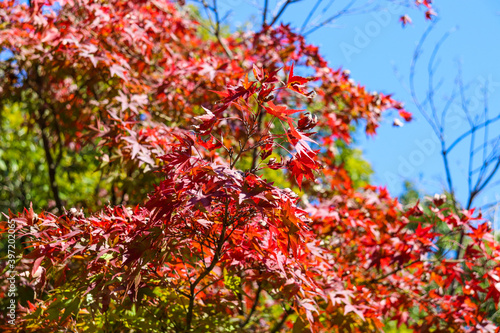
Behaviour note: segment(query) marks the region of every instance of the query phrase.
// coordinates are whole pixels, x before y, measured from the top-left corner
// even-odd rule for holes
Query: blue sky
[[[410,66],[417,43],[430,23],[424,19],[422,11],[393,2],[378,0],[377,4],[387,7],[375,12],[344,16],[330,26],[324,27],[307,36],[309,42],[318,46],[332,67],[340,67],[350,70],[353,78],[370,90],[393,94],[395,98],[405,103],[408,110],[414,114],[415,120],[401,128],[391,126],[395,113],[386,116],[376,138],[367,138],[362,132],[357,135],[358,145],[375,170],[374,181],[377,185],[387,186],[392,195],[401,194],[403,181],[407,179],[415,182],[418,188],[430,194],[443,192],[446,182],[439,144],[430,127],[419,113],[408,90]],[[452,31],[435,59],[440,59],[435,71],[435,82],[444,81],[435,97],[438,108],[443,105],[454,89],[460,64],[464,84],[470,84],[466,92],[470,113],[483,116],[484,107],[482,86],[488,81],[488,110],[490,117],[500,114],[500,88],[500,46],[497,39],[500,34],[500,1],[494,0],[473,1],[459,0],[436,0],[434,5],[439,18],[424,45],[415,76],[415,84],[420,98],[424,98],[428,84],[427,65],[434,46],[448,32]],[[465,140],[450,153],[452,176],[459,200],[465,205],[468,192],[468,161],[470,140]],[[253,16],[257,11],[255,3],[259,4],[264,1],[240,0],[220,0],[222,11],[232,10],[229,20],[236,25],[251,21],[260,26],[260,16]],[[468,122],[458,103],[450,108],[450,116],[445,123],[447,127],[446,136],[449,142],[468,129]],[[315,1],[306,0],[301,3],[290,6],[281,20],[299,28]],[[474,201],[474,206],[481,206],[487,203],[500,201],[500,185],[485,191]],[[412,24],[402,28],[399,18],[405,12],[414,20]],[[335,0],[330,12],[343,8],[348,1]],[[490,136],[500,132],[500,125],[490,127]],[[478,159],[472,170],[480,165]]]

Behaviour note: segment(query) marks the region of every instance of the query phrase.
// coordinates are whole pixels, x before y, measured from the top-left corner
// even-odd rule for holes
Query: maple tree
[[[218,331],[369,332],[384,329],[390,322],[414,331],[453,332],[485,332],[498,330],[491,311],[496,311],[500,295],[500,247],[493,239],[490,226],[472,211],[454,212],[437,196],[424,211],[418,204],[408,211],[384,189],[367,185],[357,187],[338,150],[348,150],[353,127],[363,124],[368,135],[375,135],[382,114],[392,109],[409,122],[412,116],[391,96],[369,92],[341,69],[331,69],[315,47],[288,25],[264,24],[261,30],[204,36],[191,8],[172,1],[31,1],[28,6],[7,0],[0,3],[0,46],[10,54],[0,64],[1,81],[0,90],[3,112],[22,112],[26,127],[42,146],[52,201],[37,214],[31,205],[21,213],[9,212],[22,244],[22,256],[17,263],[20,277],[17,327],[4,324],[1,329],[38,332],[81,331],[214,332]],[[86,192],[95,194],[71,202],[67,192],[80,190],[62,186],[62,169],[71,183],[73,173],[95,171],[97,166],[73,170],[64,167],[79,158],[99,161],[97,177],[89,175]],[[450,240],[462,233],[467,236],[460,261],[447,258]],[[415,1],[427,8],[426,16],[433,15],[430,1]],[[1,226],[3,235],[8,231],[5,221]],[[64,209],[70,202],[79,208]]]

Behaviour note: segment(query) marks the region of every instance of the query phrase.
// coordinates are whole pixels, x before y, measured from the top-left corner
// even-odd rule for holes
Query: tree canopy
[[[5,51],[0,66],[1,146],[2,208],[9,207],[9,220],[0,225],[4,236],[14,222],[18,239],[18,317],[13,327],[3,312],[3,331],[53,332],[57,331],[156,332],[372,332],[393,326],[417,332],[494,332],[497,328],[496,313],[500,296],[500,246],[492,237],[490,225],[473,210],[455,210],[442,196],[406,208],[383,189],[370,185],[358,153],[351,146],[353,129],[362,125],[367,135],[375,135],[381,116],[394,111],[407,122],[412,116],[391,96],[368,91],[344,70],[331,68],[316,48],[292,27],[267,18],[259,31],[224,32],[218,21],[208,35],[194,8],[180,1],[152,0],[107,0],[30,1],[27,5],[7,0],[0,2],[0,47]],[[429,18],[434,14],[430,1],[416,1]],[[462,234],[461,258],[449,258]],[[2,254],[11,260],[5,247]]]

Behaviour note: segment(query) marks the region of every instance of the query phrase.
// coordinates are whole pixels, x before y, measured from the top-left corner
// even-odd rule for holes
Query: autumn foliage
[[[373,136],[384,112],[396,112],[408,122],[412,116],[391,96],[370,92],[350,78],[347,71],[330,68],[316,46],[310,45],[288,25],[264,26],[257,32],[234,32],[218,38],[204,35],[191,7],[164,0],[60,1],[56,2],[32,0],[29,7],[7,0],[0,2],[0,46],[10,54],[1,63],[0,99],[3,106],[22,102],[26,124],[38,130],[46,155],[54,201],[47,211],[37,213],[29,206],[22,213],[11,212],[23,250],[18,282],[26,296],[19,299],[17,327],[4,324],[3,330],[34,332],[127,332],[131,331],[152,332],[370,332],[382,330],[390,323],[414,332],[496,332],[495,316],[500,295],[500,245],[494,241],[489,225],[474,211],[455,211],[440,198],[409,208],[392,199],[385,189],[367,185],[357,189],[346,166],[337,158],[339,141],[349,145],[354,126],[364,126],[366,133]],[[57,161],[65,151],[82,152],[89,148],[100,162],[99,173],[113,185],[109,191],[99,191],[86,207],[67,209],[57,186]],[[444,251],[454,248],[453,238],[464,231],[463,257],[453,261]],[[433,16],[431,2],[417,1]]]

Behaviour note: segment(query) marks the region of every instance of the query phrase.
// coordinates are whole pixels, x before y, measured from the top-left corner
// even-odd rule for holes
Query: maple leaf
[[[115,75],[123,80],[127,81],[127,76],[128,72],[124,67],[117,64],[113,64],[109,69],[110,75],[112,77]]]
[[[198,145],[199,144],[206,149],[210,151],[223,147],[221,142],[211,135],[210,136],[206,141],[203,140],[199,137],[197,141]]]
[[[264,71],[260,68],[253,64],[253,72],[255,77],[258,81],[262,81],[264,78]]]
[[[304,177],[310,180],[314,180],[315,178],[311,170],[316,170],[320,168],[320,165],[315,161],[315,157],[317,152],[312,151],[304,150],[295,154],[293,157],[287,164],[287,168],[290,172],[295,178],[300,189],[302,186],[302,181]]]
[[[207,109],[202,106],[203,110],[207,113],[206,114],[199,116],[195,117],[194,119],[195,119],[202,122],[202,123],[203,124],[194,126],[195,130],[201,135],[203,136],[209,134],[216,123],[217,121],[217,117],[211,111]]]
[[[350,304],[346,304],[344,307],[344,313],[345,315],[351,312],[355,313],[357,315],[364,321],[365,321],[365,318],[362,311],[361,311],[356,307]]]
[[[291,67],[287,82],[287,88],[288,88],[298,93],[307,97],[311,97],[314,93],[314,91],[309,92],[305,92],[304,89],[304,85],[308,82],[312,80],[313,79],[304,78],[299,76],[295,76],[293,70],[294,72],[294,64],[292,64]]]
[[[301,112],[304,110],[292,110],[287,108],[287,106],[283,105],[276,106],[272,101],[268,102],[269,107],[264,107],[265,110],[270,114],[276,117],[281,120],[286,121],[290,119],[289,115],[299,112]]]

